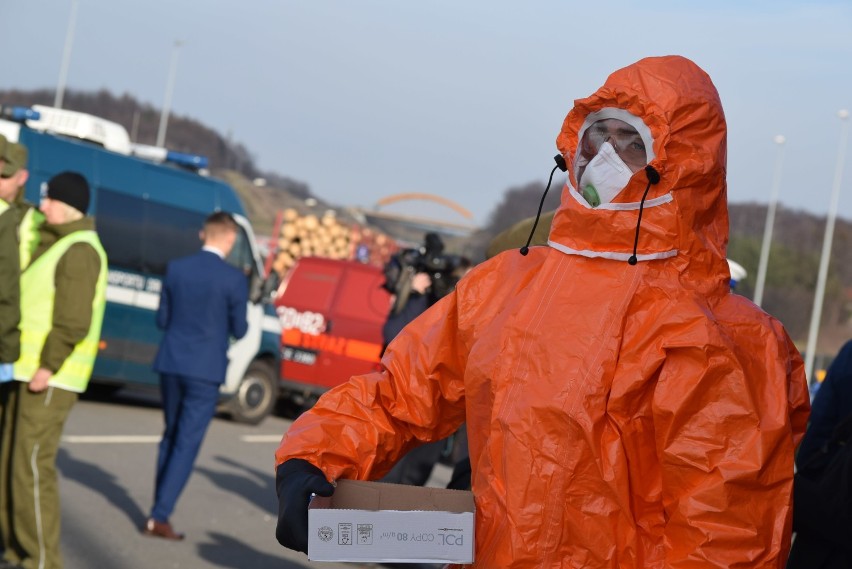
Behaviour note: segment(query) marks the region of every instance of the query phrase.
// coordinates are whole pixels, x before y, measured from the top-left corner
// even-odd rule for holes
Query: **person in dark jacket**
[[[435,465],[440,458],[447,444],[446,440],[440,440],[416,447],[407,453],[382,480],[384,482],[422,486],[427,482]],[[405,303],[398,312],[389,315],[383,327],[383,334],[384,346],[388,345],[406,325],[415,319],[427,309],[431,304],[429,293],[431,282],[430,276],[424,272],[418,272],[411,278],[411,290]]]
[[[198,253],[172,261],[168,265],[156,317],[158,326],[165,331],[154,362],[154,370],[159,372],[165,427],[158,454],[154,502],[142,532],[146,535],[180,541],[184,536],[173,529],[169,520],[178,499],[189,478],[207,428],[215,413],[221,384],[225,381],[228,358],[229,337],[242,338],[247,332],[248,281],[242,272],[225,261],[237,238],[238,227],[232,217],[224,212],[217,212],[207,217],[201,236],[205,245]]]
[[[427,443],[416,447],[407,453],[382,480],[386,482],[422,486],[428,482],[435,465],[445,456],[451,453],[455,455],[467,455],[466,432],[462,426],[451,438]],[[440,298],[436,298],[436,291],[431,290],[432,280],[429,274],[424,271],[413,274],[409,295],[406,302],[398,312],[391,312],[383,328],[383,335],[385,347],[399,334],[406,325],[414,320]],[[451,274],[444,279],[450,284],[444,290],[445,294],[473,267],[469,259],[462,257],[457,260]],[[426,235],[426,242],[439,255],[443,250],[443,244],[437,234],[431,233]]]
[[[392,311],[388,316],[382,328],[383,344],[386,347],[406,325],[427,309],[431,304],[428,292],[431,282],[430,276],[424,272],[420,272],[413,275],[408,297],[404,305],[396,312]]]
[[[852,542],[848,539],[852,532],[852,519],[848,515],[852,510],[852,471],[840,468],[817,484],[832,459],[842,461],[852,467],[852,458],[846,444],[852,440],[852,341],[848,341],[841,349],[831,365],[813,401],[809,425],[796,456],[797,473],[794,485],[793,528],[796,534],[787,567],[789,569],[847,569],[852,567]]]

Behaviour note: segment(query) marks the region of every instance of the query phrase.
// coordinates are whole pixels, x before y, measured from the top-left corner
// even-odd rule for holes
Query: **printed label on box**
[[[338,523],[338,545],[352,545],[352,523]]]
[[[358,524],[358,543],[361,545],[369,545],[373,544],[373,524]]]
[[[362,511],[344,510],[310,510],[309,515],[311,533],[309,537],[309,559],[317,561],[406,561],[471,563],[473,555],[473,513],[458,514],[441,512]]]

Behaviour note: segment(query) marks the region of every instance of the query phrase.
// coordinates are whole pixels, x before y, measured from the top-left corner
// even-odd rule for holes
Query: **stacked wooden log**
[[[350,258],[366,263],[380,267],[384,265],[399,248],[398,244],[391,238],[387,235],[376,230],[366,227],[359,227],[357,226],[352,228],[350,236],[350,245],[352,252]]]
[[[321,216],[310,214],[302,215],[296,209],[288,208],[281,213],[281,221],[277,244],[277,253],[272,268],[282,275],[293,265],[298,258],[305,256],[316,256],[334,259],[358,260],[378,266],[382,266],[398,248],[393,240],[388,236],[371,228],[341,223],[331,210]]]

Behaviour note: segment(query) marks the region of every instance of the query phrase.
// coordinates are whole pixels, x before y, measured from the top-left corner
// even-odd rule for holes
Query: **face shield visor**
[[[625,187],[634,173],[644,168],[653,158],[652,142],[649,129],[639,118],[621,109],[605,109],[588,116],[586,122],[580,133],[580,140],[575,161],[575,174],[579,186],[578,190],[592,207],[611,202]]]

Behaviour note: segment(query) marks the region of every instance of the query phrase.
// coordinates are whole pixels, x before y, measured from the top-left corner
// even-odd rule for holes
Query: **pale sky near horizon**
[[[384,196],[405,192],[429,192],[455,201],[474,214],[476,224],[485,222],[507,188],[546,179],[553,165],[556,135],[574,99],[590,95],[612,71],[648,55],[682,54],[708,71],[720,93],[728,121],[729,202],[768,202],[779,149],[773,137],[785,135],[779,204],[823,215],[828,209],[838,163],[844,163],[838,215],[852,219],[852,163],[848,144],[839,161],[842,124],[836,112],[852,108],[852,3],[847,0],[782,0],[698,2],[603,0],[594,3],[551,0],[514,1],[270,0],[223,1],[219,0],[76,0],[78,7],[66,87],[127,93],[158,108],[163,104],[174,41],[181,40],[171,111],[194,118],[247,146],[260,167],[306,183],[314,194],[335,204],[370,208]],[[0,88],[55,88],[58,82],[73,0],[0,0],[0,45],[7,56]],[[394,205],[392,211],[465,221],[454,212],[421,202]]]

